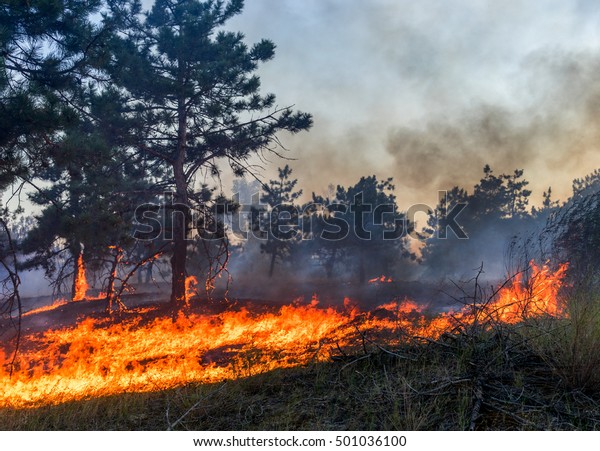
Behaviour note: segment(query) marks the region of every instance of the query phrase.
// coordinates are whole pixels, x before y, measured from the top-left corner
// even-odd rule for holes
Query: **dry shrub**
[[[597,393],[600,392],[600,295],[586,290],[573,292],[567,295],[566,302],[566,317],[561,319],[553,318],[547,318],[530,321],[529,342],[534,352],[544,360],[560,378],[568,388]]]

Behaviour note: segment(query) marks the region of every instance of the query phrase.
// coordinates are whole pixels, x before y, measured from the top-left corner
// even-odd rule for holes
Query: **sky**
[[[523,168],[534,192],[533,201],[538,202],[549,185],[562,200],[570,194],[572,180],[600,167],[600,4],[594,1],[572,0],[502,1],[442,0],[247,0],[243,13],[229,21],[227,28],[245,33],[248,45],[266,37],[277,45],[275,58],[259,68],[263,92],[275,92],[280,106],[292,105],[315,116],[313,129],[295,136],[282,136],[294,173],[305,192],[325,193],[329,184],[353,185],[362,175],[393,176],[401,209],[415,203],[434,203],[439,191],[457,185],[470,189],[481,178],[483,166],[488,162],[497,174]],[[287,162],[273,157],[264,166],[266,179]]]

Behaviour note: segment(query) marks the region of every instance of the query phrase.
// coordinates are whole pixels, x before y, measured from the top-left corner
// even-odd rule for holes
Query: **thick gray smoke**
[[[308,133],[282,139],[297,161],[292,163],[296,175],[305,182],[305,192],[323,192],[330,183],[350,184],[366,173],[395,178],[401,205],[435,202],[437,191],[458,184],[470,188],[479,178],[483,164],[489,163],[499,172],[509,172],[518,167],[525,169],[537,202],[549,184],[562,199],[568,196],[571,180],[600,165],[600,155],[595,151],[597,139],[598,56],[600,39],[596,31],[600,10],[593,1],[502,2],[456,1],[328,1],[256,0],[246,3],[245,11],[228,26],[245,33],[249,43],[266,37],[277,43],[276,57],[259,71],[265,91],[275,92],[281,105],[292,104],[315,115],[315,127]],[[282,163],[273,158],[268,168],[272,171]]]
[[[412,190],[443,188],[448,189],[455,185],[470,189],[481,176],[481,168],[488,163],[498,172],[511,172],[516,168],[525,169],[525,177],[530,180],[538,202],[544,189],[551,185],[555,194],[564,199],[570,195],[571,179],[587,174],[600,165],[600,156],[597,151],[600,133],[600,57],[587,53],[579,54],[543,55],[532,57],[524,67],[528,76],[530,91],[522,93],[527,104],[517,109],[486,105],[477,106],[451,117],[431,118],[421,127],[400,126],[390,131],[386,150],[394,157],[399,182]]]

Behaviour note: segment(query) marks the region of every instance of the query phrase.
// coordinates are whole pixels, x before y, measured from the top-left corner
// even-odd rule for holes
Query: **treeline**
[[[239,200],[255,200],[248,204],[237,204],[242,211],[232,215],[223,222],[231,223],[232,239],[237,238],[238,243],[232,247],[232,256],[247,260],[244,270],[264,271],[270,277],[283,271],[297,275],[299,280],[311,272],[328,279],[339,279],[351,275],[358,283],[363,284],[376,275],[398,271],[398,267],[405,260],[416,260],[416,254],[410,250],[410,237],[414,232],[414,222],[398,208],[392,179],[378,180],[376,176],[361,177],[355,185],[331,187],[330,192],[325,195],[312,194],[310,201],[302,204],[298,203],[303,191],[297,187],[298,180],[291,178],[292,170],[286,166],[279,170],[279,178],[269,181],[261,190],[257,182],[249,185],[243,180],[233,185]],[[261,259],[269,264],[263,269],[260,263]]]
[[[308,202],[299,202],[303,193],[289,166],[279,169],[279,177],[263,185],[241,179],[234,183],[233,190],[244,214],[233,214],[223,222],[229,224],[230,236],[235,237],[231,246],[233,266],[240,272],[286,279],[330,279],[361,284],[382,276],[397,280],[455,278],[470,277],[481,268],[489,279],[501,279],[526,269],[532,259],[559,264],[567,261],[571,262],[570,274],[582,275],[584,263],[589,273],[600,261],[595,258],[600,242],[598,194],[600,190],[600,170],[573,182],[573,195],[562,203],[553,199],[551,188],[544,192],[541,206],[530,206],[531,190],[522,170],[496,175],[490,166],[484,166],[481,180],[471,188],[457,186],[441,192],[438,206],[400,209],[392,179],[378,180],[376,176],[361,177],[355,185],[331,187],[326,195],[312,194]],[[427,213],[427,224],[419,224],[416,219],[418,213]]]

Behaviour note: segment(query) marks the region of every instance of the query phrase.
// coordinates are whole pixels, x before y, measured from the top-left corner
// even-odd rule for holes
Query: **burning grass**
[[[11,377],[6,368],[1,376],[4,388],[0,401],[1,405],[20,407],[54,403],[131,391],[155,391],[192,382],[213,382],[268,371],[278,367],[287,367],[305,364],[311,359],[327,358],[319,356],[319,344],[333,334],[348,319],[332,309],[320,309],[310,306],[284,306],[274,313],[251,314],[247,309],[225,312],[218,315],[183,314],[174,319],[168,316],[159,316],[149,320],[150,312],[133,312],[115,323],[110,317],[102,320],[87,318],[71,328],[52,329],[30,338],[17,359],[16,370]]]
[[[342,308],[322,308],[315,298],[308,304],[299,303],[264,309],[243,307],[215,313],[195,311],[174,318],[155,308],[128,311],[119,317],[86,318],[71,327],[54,328],[28,337],[11,375],[8,356],[3,355],[1,405],[11,418],[37,418],[37,412],[59,412],[74,405],[85,406],[97,413],[100,406],[130,399],[134,404],[129,414],[136,418],[138,405],[157,404],[170,411],[170,420],[146,418],[144,429],[171,426],[180,413],[187,403],[210,396],[216,407],[223,400],[261,380],[265,389],[256,387],[256,397],[265,400],[274,389],[273,412],[294,408],[291,400],[276,398],[287,390],[278,383],[298,392],[298,409],[312,412],[294,425],[279,423],[272,418],[228,425],[221,424],[221,428],[307,428],[406,429],[546,428],[554,421],[558,427],[579,427],[571,416],[548,400],[556,386],[563,386],[576,411],[591,398],[583,392],[597,389],[593,378],[581,379],[566,377],[582,371],[592,375],[600,364],[583,369],[581,360],[564,361],[566,353],[558,351],[577,342],[582,350],[584,337],[600,337],[581,330],[583,317],[561,302],[558,294],[566,266],[554,270],[533,265],[527,273],[519,274],[487,298],[481,297],[477,288],[458,311],[434,315],[410,300],[388,302],[372,312],[361,312],[349,298]],[[206,429],[205,419],[214,417],[214,411],[204,405],[196,412],[180,424]],[[553,339],[555,330],[580,330],[577,341]],[[361,423],[340,419],[353,407]],[[332,420],[318,419],[316,407],[320,405]],[[107,423],[107,428],[128,428],[131,422],[125,418],[122,425]],[[215,386],[227,385],[219,396],[210,395]],[[555,420],[545,412],[550,404],[557,411]],[[600,330],[595,321],[588,321],[590,330]],[[80,428],[60,422],[59,428]],[[36,428],[26,419],[24,428]],[[286,378],[299,377],[297,384]],[[295,419],[289,412],[282,418]],[[46,423],[39,428],[52,428]]]
[[[60,298],[62,299],[56,299],[52,304],[29,310],[23,313],[24,318],[26,316],[36,315],[41,313],[48,312],[55,310],[68,304],[67,300]]]
[[[420,345],[401,349],[412,359],[396,358],[384,352],[370,349],[367,358],[358,359],[354,356],[332,362],[315,362],[305,366],[275,370],[249,377],[212,384],[191,383],[171,389],[141,393],[128,393],[40,407],[35,409],[1,409],[0,429],[47,430],[158,430],[172,429],[187,430],[462,430],[471,428],[476,383],[465,351],[456,353],[443,346]],[[475,420],[475,429],[527,430],[596,429],[600,427],[599,398],[576,390],[564,390],[559,377],[550,371],[544,376],[544,384],[539,383],[540,371],[546,367],[531,354],[527,360],[516,359],[520,364],[509,370],[499,361],[489,370],[498,372],[483,383],[483,403]],[[488,348],[495,355],[501,351],[497,348]]]

